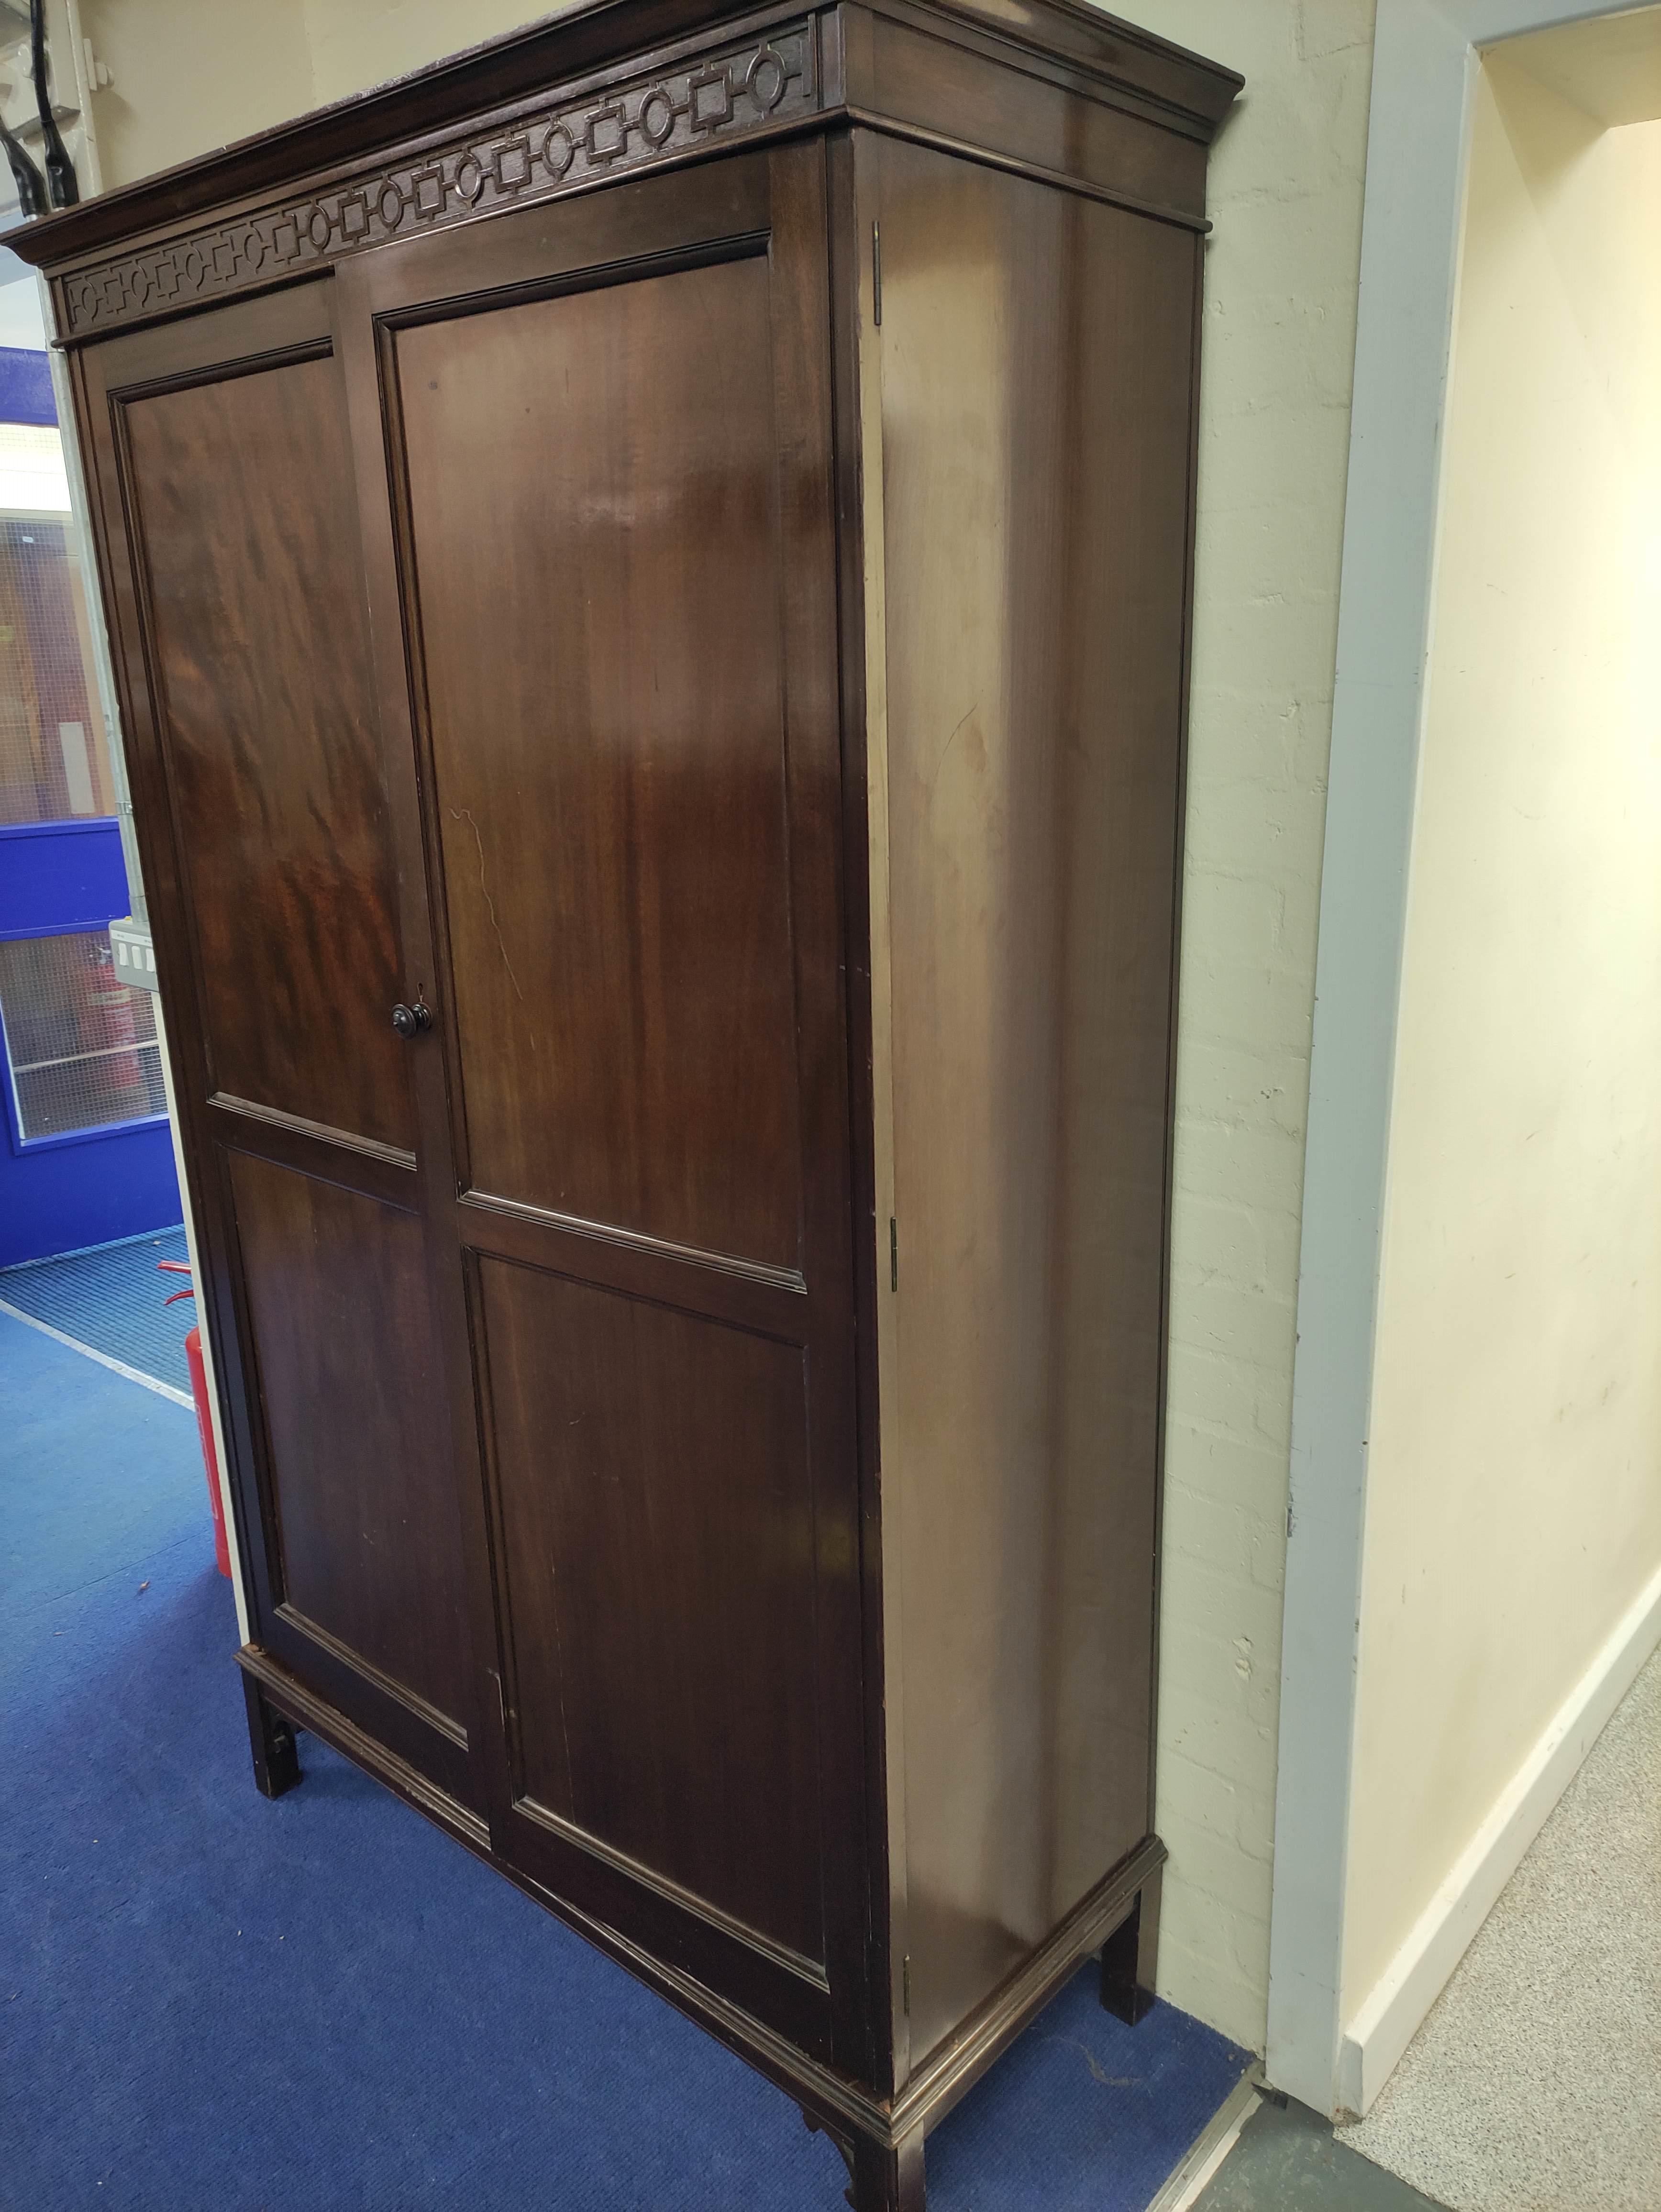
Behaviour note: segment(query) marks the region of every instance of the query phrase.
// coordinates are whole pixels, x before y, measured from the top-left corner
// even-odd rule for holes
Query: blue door
[[[150,994],[118,981],[106,925],[131,910],[92,656],[91,636],[44,349],[0,347],[0,1267],[176,1224],[181,1217]]]

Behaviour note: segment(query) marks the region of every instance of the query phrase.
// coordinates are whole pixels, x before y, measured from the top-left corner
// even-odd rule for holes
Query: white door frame
[[[1372,1361],[1405,908],[1432,601],[1443,423],[1477,47],[1514,34],[1587,18],[1636,11],[1639,0],[1378,0],[1304,1187],[1275,1824],[1267,2066],[1269,2081],[1325,2114],[1336,2111],[1341,1972]]]

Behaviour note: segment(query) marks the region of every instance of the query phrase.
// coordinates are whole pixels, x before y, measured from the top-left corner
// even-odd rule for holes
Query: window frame
[[[0,1062],[3,1063],[3,1081],[0,1083],[4,1104],[7,1137],[13,1154],[20,1159],[48,1151],[92,1142],[98,1142],[165,1125],[168,1118],[165,1107],[156,1113],[31,1137],[25,1133],[3,998],[0,995]],[[0,933],[0,944],[108,933],[109,919],[70,925],[50,924]],[[161,1041],[159,1036],[145,1043],[153,1044],[161,1066]],[[123,988],[137,990],[143,987],[129,984]]]

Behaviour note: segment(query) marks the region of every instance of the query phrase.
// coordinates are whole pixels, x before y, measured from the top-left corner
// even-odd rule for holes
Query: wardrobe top
[[[53,276],[61,338],[70,343],[301,273],[313,263],[520,200],[544,198],[736,143],[851,121],[903,131],[1196,225],[1203,224],[1203,153],[1244,82],[1238,75],[1077,0],[858,0],[757,8],[727,0],[588,0],[583,5],[7,234],[13,252]],[[1116,130],[1147,142],[1138,157],[1104,161],[1098,145]],[[1080,98],[1093,118],[1081,156],[1076,113]],[[172,257],[140,252],[167,240]]]

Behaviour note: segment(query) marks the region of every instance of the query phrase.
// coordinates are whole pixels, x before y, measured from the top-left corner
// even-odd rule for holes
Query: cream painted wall
[[[370,88],[562,9],[524,7],[521,0],[81,0],[84,32],[112,75],[112,85],[94,95],[94,115],[106,188],[113,188]]]
[[[317,103],[325,104],[538,20],[564,12],[560,7],[524,6],[520,0],[473,0],[462,8],[453,0],[356,0],[344,7],[337,0],[302,0]]]
[[[1171,1850],[1159,1976],[1167,1997],[1257,2050],[1265,2034],[1280,1632],[1304,1133],[1354,331],[1374,0],[1120,0],[1118,13],[1243,70],[1249,86],[1214,154],[1206,301],[1185,933],[1181,1026],[1158,1821]],[[108,182],[115,185],[535,19],[514,0],[85,0],[94,43],[118,80],[95,103]]]
[[[314,105],[311,60],[304,36],[301,0],[82,0],[82,31],[113,76],[111,85],[93,95],[93,119],[105,188],[114,188],[287,119]]]
[[[1448,419],[1433,642],[1409,891],[1371,1426],[1342,2013],[1354,2014],[1661,1556],[1661,281],[1652,227],[1661,197],[1661,124],[1607,131],[1499,52],[1479,77]]]

